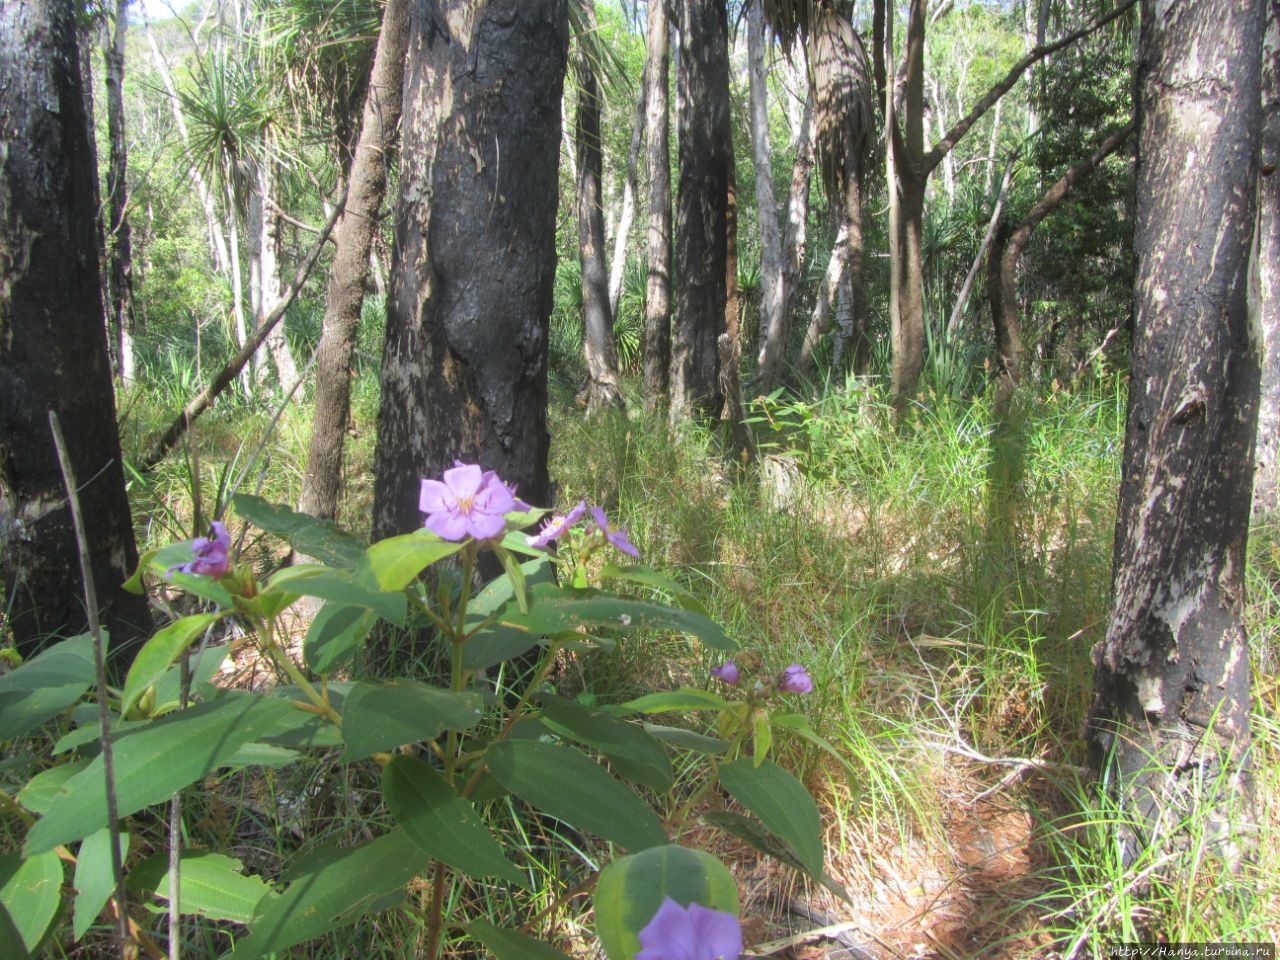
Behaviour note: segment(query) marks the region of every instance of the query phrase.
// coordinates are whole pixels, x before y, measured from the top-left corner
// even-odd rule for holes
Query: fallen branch
[[[147,472],[153,469],[179,441],[189,428],[192,422],[208,408],[216,397],[236,378],[274,328],[279,323],[309,277],[338,219],[345,208],[346,194],[344,190],[315,242],[299,265],[294,278],[278,305],[258,324],[254,333],[233,357],[214,377],[207,387],[191,400],[171,424],[141,464],[141,471]]]

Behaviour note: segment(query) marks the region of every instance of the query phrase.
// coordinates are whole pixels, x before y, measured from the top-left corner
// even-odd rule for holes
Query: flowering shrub
[[[335,526],[243,494],[235,499],[238,515],[320,562],[285,568],[260,581],[247,565],[234,563],[228,529],[216,522],[210,535],[145,556],[132,585],[141,589],[143,571],[166,578],[207,603],[207,609],[169,624],[146,644],[107,707],[114,769],[107,778],[96,715],[76,713],[83,726],[11,804],[26,825],[21,869],[55,889],[66,880],[64,861],[76,860],[76,931],[83,932],[113,893],[106,797],[111,796],[127,835],[132,817],[223,768],[316,763],[376,764],[394,828],[356,846],[324,854],[277,876],[255,875],[232,856],[177,851],[182,878],[182,912],[245,926],[233,954],[238,960],[280,953],[377,909],[393,909],[411,882],[431,888],[422,911],[430,960],[438,957],[445,931],[464,931],[502,960],[563,956],[524,933],[499,928],[482,916],[453,916],[444,888],[451,873],[504,888],[527,885],[533,849],[503,845],[489,826],[485,797],[502,792],[598,841],[599,872],[543,911],[549,920],[593,884],[596,929],[610,960],[737,960],[742,948],[735,883],[723,863],[679,843],[693,814],[822,880],[823,853],[817,807],[798,780],[768,759],[775,729],[823,745],[799,715],[782,712],[780,697],[813,689],[806,670],[794,663],[775,679],[751,681],[732,659],[711,671],[737,698],[694,687],[654,692],[625,703],[596,706],[558,696],[547,676],[561,651],[597,656],[644,633],[680,634],[700,649],[732,654],[737,645],[682,586],[647,568],[592,561],[601,551],[639,558],[631,538],[598,507],[581,502],[562,517],[531,508],[490,469],[461,462],[420,487],[424,528],[368,545]],[[76,637],[0,678],[0,740],[13,740],[74,705],[93,682],[82,639]],[[448,653],[448,684],[348,676],[356,654],[379,623],[431,628]],[[227,651],[201,643],[212,624],[233,616],[291,683],[263,692],[218,689],[209,682]],[[321,601],[296,661],[280,641],[279,615],[302,596]],[[54,912],[33,918],[28,885],[6,886],[0,905],[24,919],[30,953],[56,920]],[[533,655],[539,664],[522,688],[495,697],[485,671],[506,660]],[[706,774],[702,789],[675,796],[672,754],[693,752]],[[458,590],[428,590],[420,573],[445,561],[461,568]],[[472,580],[481,551],[494,552],[505,574],[477,590]],[[644,720],[664,714],[704,716],[711,736]],[[168,898],[169,885],[137,882],[149,897]]]

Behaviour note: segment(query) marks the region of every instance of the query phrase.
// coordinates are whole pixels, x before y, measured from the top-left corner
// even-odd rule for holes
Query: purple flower
[[[423,479],[421,483],[420,510],[426,514],[425,527],[445,540],[458,541],[469,535],[479,540],[496,537],[505,529],[505,513],[528,508],[517,500],[512,490],[492,471],[483,471],[479,465],[455,462],[455,466],[445,471],[441,480]]]
[[[212,537],[200,537],[195,539],[192,545],[194,560],[168,568],[167,575],[171,575],[175,571],[217,578],[224,576],[230,568],[229,555],[231,540],[225,525],[218,521],[212,521]]]
[[[793,663],[784,670],[779,681],[779,687],[783,692],[805,694],[812,692],[813,688],[813,683],[806,669],[798,663]]]
[[[710,909],[694,902],[686,909],[669,897],[665,897],[662,904],[650,922],[638,933],[642,949],[636,955],[635,960],[739,960],[743,946],[740,922],[732,913]]]
[[[741,676],[739,667],[734,661],[730,660],[722,664],[711,669],[711,675],[729,686],[735,686],[739,683]]]
[[[554,515],[546,522],[539,533],[535,536],[526,535],[526,540],[531,547],[544,548],[563,535],[578,522],[585,513],[587,508],[586,501],[582,500],[565,515]]]
[[[599,507],[593,505],[590,509],[595,523],[602,532],[609,543],[622,552],[635,558],[639,558],[640,554],[636,547],[632,544],[625,530],[610,526],[604,511]]]

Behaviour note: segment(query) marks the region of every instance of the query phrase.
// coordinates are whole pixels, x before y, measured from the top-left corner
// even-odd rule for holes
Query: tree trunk
[[[335,227],[335,251],[327,288],[326,309],[316,360],[314,410],[307,462],[298,510],[327,519],[338,519],[344,444],[350,412],[351,361],[354,352],[372,254],[372,247],[386,190],[387,161],[394,144],[401,111],[403,81],[409,31],[409,0],[391,0],[385,10],[348,180],[348,196],[345,211]]]
[[[622,202],[622,209],[614,241],[609,280],[609,303],[611,316],[617,318],[627,259],[627,247],[635,218],[639,157],[646,113],[646,83],[642,78],[628,153],[627,170]]]
[[[648,6],[647,51],[645,71],[646,101],[645,117],[646,161],[649,182],[646,242],[647,260],[643,387],[646,408],[653,409],[667,401],[669,389],[671,342],[671,206],[668,73],[669,69],[667,17],[664,2],[650,2]]]
[[[810,185],[815,161],[811,130],[812,97],[806,96],[794,144],[795,160],[793,166],[788,201],[786,231],[784,241],[783,303],[779,312],[780,328],[767,334],[762,333],[762,348],[758,363],[762,385],[771,377],[775,382],[780,375],[791,333],[795,311],[796,295],[803,285],[806,254]],[[769,349],[769,356],[764,356],[766,342]],[[771,370],[766,378],[765,369]]]
[[[125,66],[125,46],[128,16],[128,0],[116,0],[110,43],[105,48],[107,114],[109,143],[109,156],[107,178],[107,279],[109,320],[108,329],[112,331],[117,364],[117,374],[123,383],[131,383],[134,377],[134,330],[131,233],[128,217],[127,151],[123,93]]]
[[[69,0],[0,0],[0,127],[6,132],[0,160],[0,585],[10,606],[8,624],[21,652],[28,655],[52,634],[71,635],[86,625],[77,546],[48,418],[50,409],[57,413],[67,440],[86,523],[94,582],[115,655],[128,654],[149,631],[150,619],[145,600],[120,588],[138,563],[117,431],[96,244],[95,171],[90,158],[75,28],[77,6]]]
[[[724,327],[726,299],[727,213],[732,143],[730,122],[726,8],[724,0],[682,0],[680,7],[678,85],[678,141],[679,179],[676,228],[676,259],[680,282],[677,288],[672,339],[671,390],[671,416],[674,423],[698,414],[718,416],[724,403],[719,388],[717,340]]]
[[[1256,461],[1252,510],[1259,515],[1275,512],[1280,505],[1280,490],[1277,473],[1277,461],[1280,456],[1280,170],[1280,17],[1273,0],[1266,5],[1268,10],[1262,69],[1263,116],[1261,134],[1259,195],[1260,201],[1257,255],[1260,292],[1257,305],[1263,338],[1263,357],[1261,399],[1255,454]]]
[[[1249,254],[1254,232],[1260,93],[1262,0],[1216,0],[1172,6],[1144,0],[1140,49],[1135,308],[1128,421],[1115,543],[1114,606],[1106,637],[1095,649],[1095,687],[1088,726],[1094,762],[1135,820],[1120,836],[1127,863],[1144,847],[1175,844],[1192,816],[1196,842],[1209,844],[1227,864],[1238,862],[1237,841],[1249,837],[1250,656],[1244,626],[1245,566],[1259,382],[1259,346],[1248,312]]]
[[[784,320],[786,274],[783,260],[782,239],[773,187],[772,154],[769,131],[768,96],[765,63],[765,31],[761,0],[752,0],[748,13],[748,52],[751,125],[757,208],[761,239],[761,299],[759,313],[760,347],[758,360],[757,389],[767,394],[779,378],[788,330]]]
[[[279,213],[275,173],[270,160],[253,161],[255,176],[248,200],[246,225],[250,262],[250,303],[255,325],[259,324],[273,312],[282,299],[280,274],[281,220]],[[298,374],[285,334],[284,323],[275,325],[266,338],[266,346],[277,376],[278,387],[284,396],[292,392],[298,380]],[[261,384],[265,376],[265,368],[258,367],[258,379]]]
[[[583,347],[588,379],[577,397],[591,414],[622,403],[605,258],[606,239],[603,217],[602,194],[603,153],[601,139],[601,104],[598,80],[588,55],[579,38],[575,68],[578,86],[578,98],[575,136],[578,152],[576,204],[584,329]],[[595,30],[595,0],[570,0],[583,5],[584,21],[591,32]]]
[[[566,0],[441,0],[428,8],[413,4],[402,129],[402,152],[391,299],[388,312],[376,457],[374,537],[383,537],[420,527],[419,479],[442,474],[457,459],[480,463],[517,487],[524,501],[548,505],[547,342],[553,292],[561,101],[568,40]]]
[[[844,278],[850,248],[849,239],[849,224],[842,223],[835,239],[822,283],[819,288],[810,322],[806,330],[796,368],[802,376],[811,376],[816,368],[816,353],[817,347],[830,325],[834,306]]]
[[[1022,378],[1024,361],[1016,287],[1017,266],[1022,254],[1039,224],[1065,199],[1072,187],[1091,172],[1127,140],[1135,125],[1131,122],[1107,137],[1094,153],[1070,169],[1050,187],[1031,209],[1021,224],[991,248],[988,293],[991,302],[997,358],[995,407],[998,413],[1004,410]]]

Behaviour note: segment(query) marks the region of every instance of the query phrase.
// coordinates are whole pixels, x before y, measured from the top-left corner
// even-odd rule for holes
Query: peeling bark
[[[646,161],[649,183],[648,200],[646,302],[644,346],[643,390],[646,408],[652,409],[668,401],[671,340],[671,192],[669,158],[670,136],[668,79],[669,67],[668,23],[664,3],[651,1],[648,5],[647,52],[644,82],[647,88],[645,117]]]
[[[547,345],[555,269],[555,226],[562,94],[568,39],[566,0],[441,0],[428,8],[413,4],[403,110],[400,183],[392,282],[384,350],[375,473],[375,538],[419,528],[418,496],[421,477],[438,476],[458,458],[494,469],[531,504],[548,505]]]
[[[1257,305],[1263,340],[1262,390],[1255,453],[1256,462],[1253,499],[1254,514],[1263,515],[1280,509],[1280,489],[1277,460],[1280,456],[1280,14],[1275,0],[1269,0],[1262,69],[1262,120],[1257,254],[1259,293]]]
[[[1108,778],[1137,822],[1120,837],[1129,862],[1142,847],[1179,842],[1178,826],[1194,816],[1196,832],[1229,864],[1237,861],[1249,818],[1250,661],[1243,620],[1244,578],[1259,382],[1259,339],[1247,307],[1249,253],[1254,234],[1259,116],[1262,7],[1260,0],[1213,0],[1184,6],[1144,0],[1140,49],[1135,305],[1136,310],[1128,420],[1115,545],[1114,606],[1106,637],[1095,649],[1095,696],[1088,723],[1094,763]]]
[[[69,0],[0,0],[0,173],[0,588],[11,605],[8,624],[23,655],[30,654],[54,633],[68,636],[85,628],[78,550],[47,413],[55,410],[63,426],[85,516],[95,586],[116,656],[129,654],[149,631],[150,619],[145,600],[120,589],[137,562],[117,429],[96,243],[96,176],[88,143],[75,24],[75,5]]]

